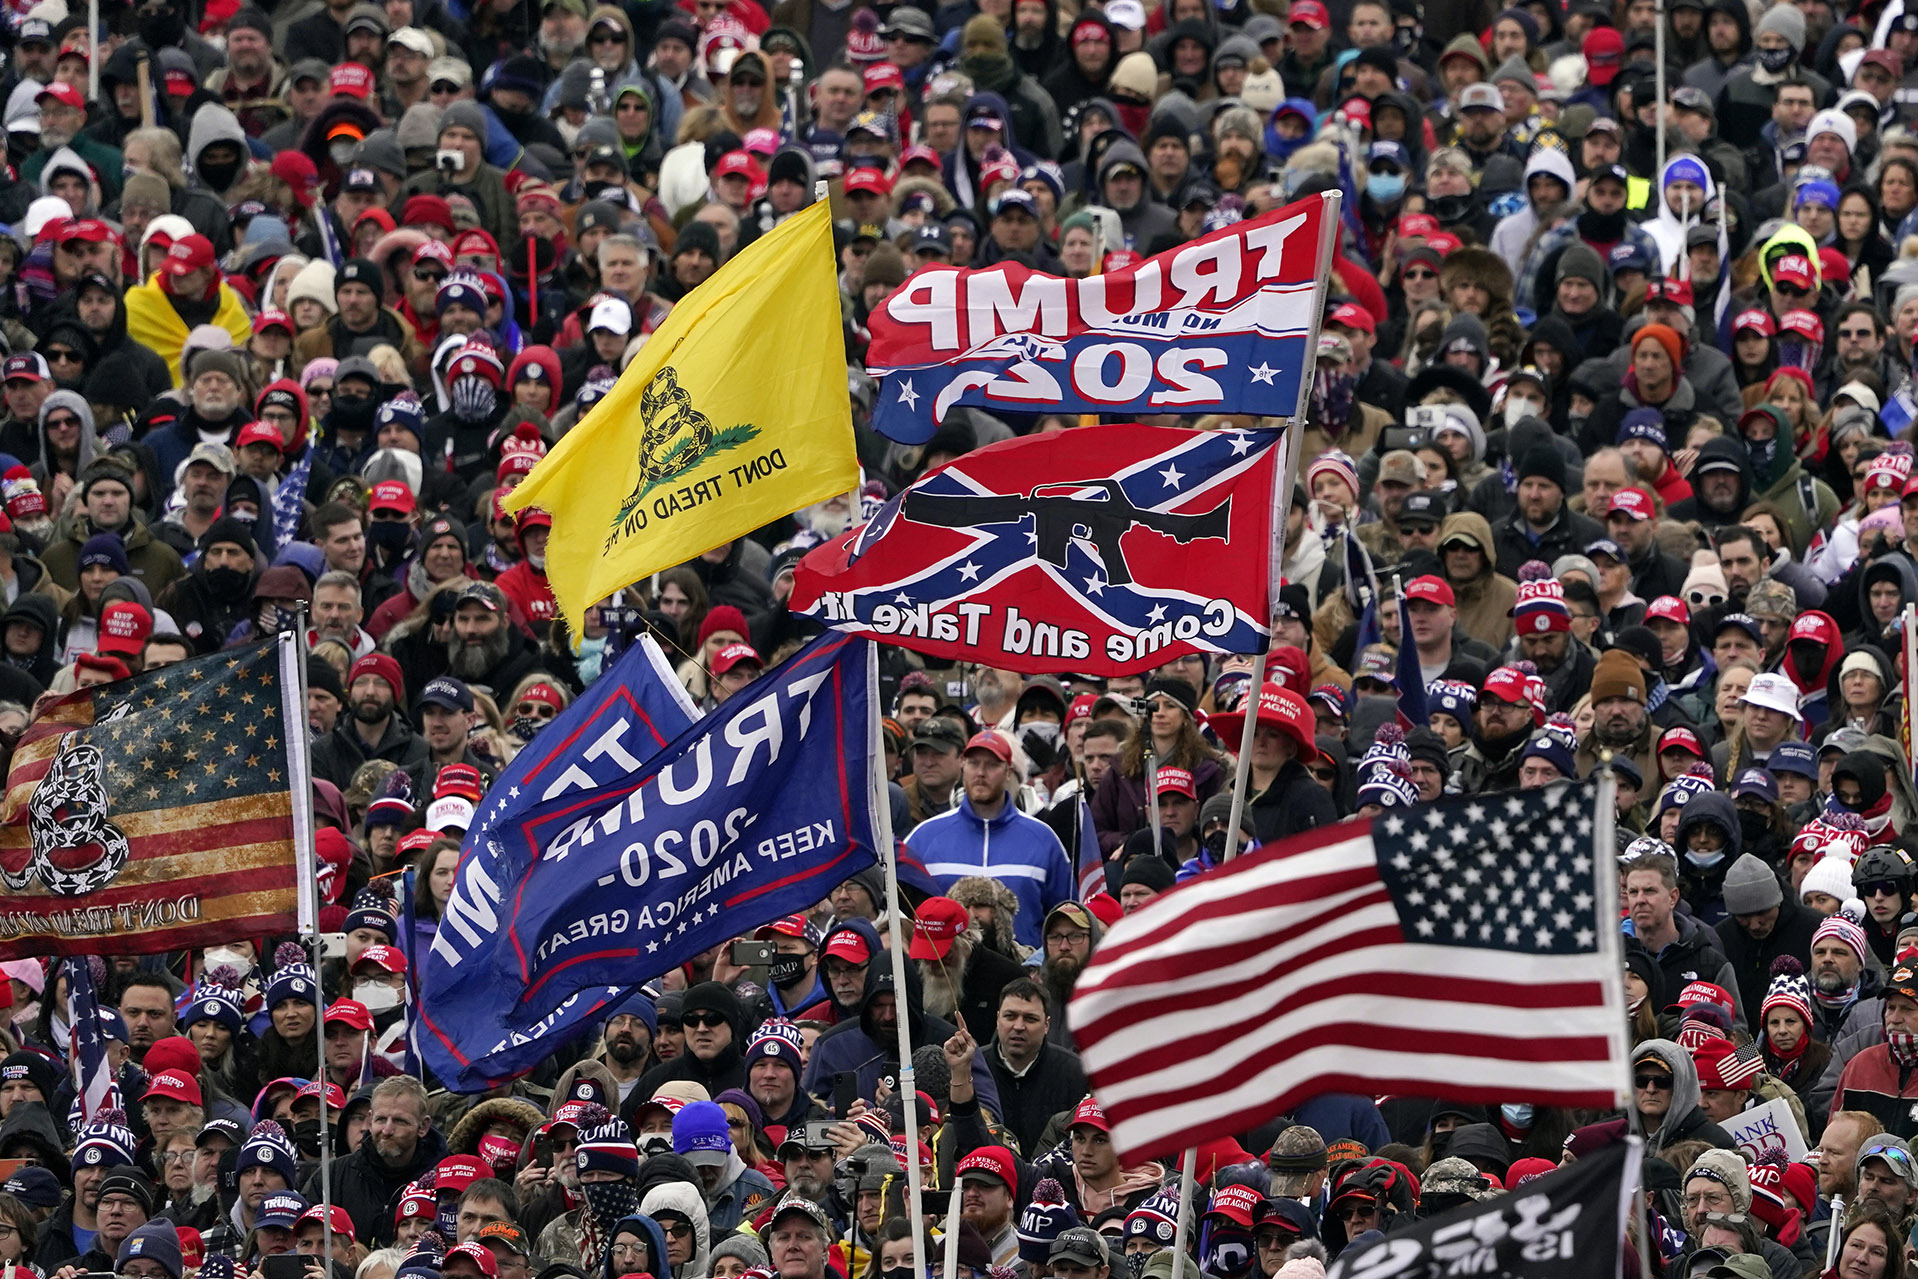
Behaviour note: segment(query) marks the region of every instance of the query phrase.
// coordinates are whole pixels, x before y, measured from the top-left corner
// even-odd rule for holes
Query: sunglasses
[[[1406,271],[1401,278],[1408,280],[1428,280],[1437,278],[1437,273],[1430,270],[1421,269]]]
[[[1700,590],[1694,590],[1687,593],[1687,601],[1693,608],[1714,606],[1723,602],[1726,597],[1722,594],[1717,592]]]
[[[1840,338],[1859,340],[1868,340],[1876,336],[1875,330],[1867,328],[1866,329],[1840,330],[1838,334]]]
[[[557,713],[553,707],[545,703],[537,702],[525,702],[518,705],[515,709],[516,716],[549,719],[556,717]]]
[[[662,1229],[669,1238],[684,1239],[692,1237],[693,1229],[689,1223],[679,1222],[670,1223],[660,1222]]]
[[[50,363],[70,362],[77,363],[82,362],[83,358],[77,351],[63,348],[46,348],[43,353]]]
[[[1861,895],[1866,897],[1881,896],[1898,896],[1901,892],[1899,885],[1892,881],[1873,881],[1857,885],[1858,890]]]
[[[320,384],[316,383],[306,387],[309,397],[316,395],[321,395],[330,397],[333,388],[331,384]]]
[[[46,425],[50,428],[78,427],[82,424],[76,416],[69,414],[51,415],[46,419]]]
[[[1358,1203],[1341,1206],[1335,1210],[1337,1219],[1344,1222],[1368,1218],[1376,1213],[1375,1205],[1368,1203]]]
[[[1792,284],[1777,281],[1774,285],[1774,291],[1785,297],[1803,297],[1809,294],[1808,290]]]
[[[1636,1088],[1663,1091],[1670,1091],[1673,1086],[1673,1079],[1672,1075],[1649,1073],[1642,1073],[1634,1075],[1634,1084]]]
[[[631,100],[623,100],[617,105],[616,110],[621,113],[642,113],[648,110],[648,106],[643,102]]]
[[[460,86],[449,82],[434,82],[430,87],[430,93],[434,95],[448,95],[457,94],[460,90]]]
[[[595,45],[608,44],[624,45],[626,40],[623,34],[617,33],[593,34],[589,39],[589,44]]]
[[[715,1029],[729,1024],[723,1016],[716,1013],[704,1013],[696,1012],[682,1015],[682,1025],[688,1029],[704,1028],[709,1029]]]
[[[1337,780],[1337,771],[1329,768],[1310,768],[1309,772],[1312,777],[1321,782],[1332,782]]]
[[[445,280],[447,273],[425,269],[415,268],[412,273],[414,280],[424,283],[432,283],[436,285]]]

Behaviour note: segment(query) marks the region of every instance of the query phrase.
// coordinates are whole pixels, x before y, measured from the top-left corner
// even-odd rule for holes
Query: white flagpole
[[[297,609],[292,640],[296,666],[297,706],[286,708],[285,717],[297,864],[303,863],[299,896],[300,922],[316,976],[322,971],[323,951],[318,919],[319,903],[310,761],[311,736],[307,718],[308,668],[307,609],[303,604]],[[316,992],[316,1043],[319,1087],[320,1143],[320,1181],[322,1192],[323,1254],[330,1262],[333,1247],[329,1119],[327,1115],[324,998],[323,991]]]
[[[1151,744],[1151,721],[1149,716],[1143,729],[1147,743],[1144,754],[1144,778],[1147,788],[1147,800],[1153,855],[1158,856],[1162,841],[1160,823],[1160,811],[1156,778],[1160,766],[1156,751]]]
[[[957,1276],[959,1263],[958,1257],[961,1205],[963,1181],[955,1176],[950,1192],[944,1244],[943,1274],[947,1276]]]
[[[893,978],[900,1063],[899,1084],[904,1117],[908,1190],[915,1274],[923,1278],[929,1274],[929,1258],[924,1255],[924,1218],[921,1171],[919,1166],[916,1082],[907,1012],[906,943],[903,927],[895,842],[891,819],[888,780],[884,773],[884,747],[879,715],[877,645],[867,640],[867,683],[870,768],[869,784],[875,836],[885,871],[889,945]]]
[[[1599,949],[1608,970],[1601,984],[1607,1011],[1609,1053],[1617,1063],[1619,1075],[1614,1102],[1623,1110],[1632,1104],[1631,1062],[1622,984],[1623,959],[1616,840],[1616,779],[1610,750],[1601,750],[1599,765],[1594,774],[1597,782],[1592,847]],[[1627,1138],[1635,1146],[1625,1176],[1625,1185],[1631,1196],[1637,1227],[1641,1279],[1652,1279],[1650,1249],[1656,1246],[1650,1236],[1644,1196],[1634,1171],[1643,1143],[1635,1136]]]
[[[1178,1215],[1175,1225],[1172,1266],[1172,1279],[1183,1279],[1188,1257],[1190,1223],[1194,1215],[1192,1203],[1196,1193],[1195,1169],[1197,1154],[1197,1147],[1187,1147],[1183,1154]],[[1228,847],[1232,846],[1228,836]]]

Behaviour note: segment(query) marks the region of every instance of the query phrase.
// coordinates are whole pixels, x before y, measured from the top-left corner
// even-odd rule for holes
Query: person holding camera
[[[499,243],[507,243],[517,235],[516,203],[506,188],[503,172],[485,160],[485,145],[489,130],[484,108],[469,100],[456,100],[446,107],[439,120],[434,167],[407,180],[403,195],[459,193],[471,200],[479,215],[481,226]]]

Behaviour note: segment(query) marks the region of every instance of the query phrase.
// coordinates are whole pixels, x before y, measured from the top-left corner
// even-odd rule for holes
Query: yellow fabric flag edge
[[[757,240],[712,277],[682,299],[594,411],[567,433],[501,505],[512,514],[535,505],[554,515],[546,569],[560,611],[575,635],[580,634],[586,607],[654,573],[687,561],[812,503],[856,488],[860,477],[844,371],[829,204],[819,200]],[[696,520],[660,542],[675,549],[659,563],[621,570],[613,562],[630,558],[608,538],[606,551],[588,555],[579,547],[581,522],[598,522],[598,503],[575,501],[581,482],[605,484],[607,455],[635,455],[646,428],[637,411],[645,389],[688,343],[696,345],[702,328],[752,322],[754,332],[776,332],[786,342],[826,316],[805,316],[796,325],[769,321],[791,307],[784,292],[767,292],[766,276],[817,268],[821,292],[833,300],[829,320],[831,354],[787,346],[781,351],[790,368],[813,364],[823,381],[814,403],[824,402],[833,421],[791,419],[792,402],[768,403],[766,415],[790,435],[804,431],[806,463],[788,468],[794,486],[777,498],[772,487],[757,490],[756,500],[703,507]],[[750,354],[733,347],[733,354],[740,372],[750,372]],[[734,509],[750,512],[749,520],[727,519]],[[824,373],[830,366],[832,393],[825,393]],[[838,434],[842,448],[831,449],[831,435]],[[740,311],[741,302],[759,313]],[[574,528],[564,528],[570,512]]]

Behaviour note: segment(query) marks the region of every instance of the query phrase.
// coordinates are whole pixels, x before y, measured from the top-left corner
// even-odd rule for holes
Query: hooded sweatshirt
[[[1634,1051],[1633,1060],[1638,1061],[1650,1056],[1664,1063],[1672,1073],[1673,1085],[1669,1107],[1653,1127],[1635,1108],[1628,1111],[1627,1120],[1629,1130],[1645,1139],[1649,1153],[1655,1154],[1683,1140],[1702,1139],[1719,1148],[1731,1149],[1733,1144],[1724,1130],[1707,1118],[1699,1106],[1700,1092],[1695,1066],[1689,1054],[1676,1043],[1661,1038],[1641,1042]]]
[[[655,1186],[647,1192],[641,1202],[641,1214],[656,1219],[661,1212],[675,1212],[687,1218],[693,1226],[695,1248],[691,1259],[683,1264],[672,1267],[672,1279],[705,1279],[709,1272],[711,1229],[703,1199],[697,1188],[683,1181],[674,1181]]]
[[[1726,873],[1742,852],[1742,830],[1734,802],[1724,792],[1712,791],[1699,794],[1684,806],[1674,845],[1679,854],[1680,887],[1693,915],[1701,922],[1714,924],[1726,916],[1723,898],[1723,884]],[[1707,854],[1690,852],[1688,844],[1692,831],[1712,826],[1720,832],[1722,843],[1718,852]]]
[[[1489,247],[1509,264],[1515,276],[1522,270],[1527,252],[1540,225],[1539,211],[1530,198],[1530,181],[1535,174],[1547,174],[1563,182],[1568,200],[1575,189],[1576,178],[1570,158],[1563,152],[1549,147],[1540,147],[1534,151],[1524,167],[1524,183],[1527,199],[1522,208],[1501,219],[1493,233]]]
[[[99,443],[92,408],[82,394],[71,390],[58,390],[48,396],[41,409],[38,432],[39,460],[30,469],[43,491],[47,491],[56,468],[48,445],[46,419],[54,409],[65,409],[72,412],[80,419],[82,427],[74,464],[57,468],[77,479],[95,459]]]

